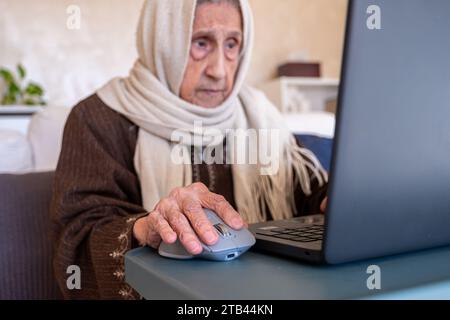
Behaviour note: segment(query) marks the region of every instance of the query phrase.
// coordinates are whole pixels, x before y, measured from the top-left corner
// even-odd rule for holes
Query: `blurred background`
[[[55,168],[65,117],[74,105],[113,77],[126,76],[136,57],[134,34],[143,0],[0,0],[0,69],[0,94],[0,172],[20,172],[32,170],[51,170]],[[290,128],[298,133],[309,133],[328,138],[333,138],[335,103],[339,81],[345,24],[347,0],[250,0],[255,19],[256,38],[251,69],[246,82],[263,90],[283,113]],[[15,88],[10,77],[15,79],[19,89]]]
[[[71,108],[113,77],[127,75],[136,57],[134,34],[143,0],[0,0],[0,222],[0,299],[56,299],[61,297],[52,270],[52,241],[49,236],[51,228],[48,213],[53,190],[52,182],[60,151],[64,126]],[[347,0],[250,0],[256,23],[256,40],[248,83],[264,91],[285,117],[288,126],[299,140],[316,154],[325,169],[329,169],[334,131],[335,115],[346,15]]]

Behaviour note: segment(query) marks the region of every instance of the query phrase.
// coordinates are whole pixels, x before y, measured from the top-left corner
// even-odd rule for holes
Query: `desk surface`
[[[161,257],[151,248],[138,248],[127,253],[125,259],[126,281],[146,299],[206,299],[213,300],[274,299],[437,299],[450,299],[450,247],[441,248],[372,260],[363,261],[335,266],[316,266],[296,261],[250,251],[236,260],[229,262],[216,262],[201,260],[174,260]],[[367,289],[367,280],[370,276],[366,269],[371,265],[380,266],[381,276],[381,290],[371,290]]]

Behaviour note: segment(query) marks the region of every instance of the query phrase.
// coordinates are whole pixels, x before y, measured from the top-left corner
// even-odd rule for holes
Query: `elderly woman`
[[[295,139],[287,130],[280,115],[263,94],[243,84],[250,61],[253,33],[251,12],[247,0],[185,0],[181,1],[147,0],[143,8],[137,31],[137,48],[139,57],[126,78],[114,79],[72,109],[65,128],[62,149],[56,173],[51,211],[56,233],[54,267],[62,291],[67,298],[138,298],[137,294],[124,282],[124,254],[132,248],[147,245],[156,249],[161,241],[172,243],[178,239],[190,253],[197,254],[202,250],[200,241],[213,245],[219,238],[202,209],[211,208],[233,228],[240,229],[250,223],[272,219],[280,219],[319,212],[321,204],[323,209],[327,185],[327,175],[311,152],[296,143]],[[212,141],[223,146],[225,155],[243,152],[225,133],[235,130],[273,130],[277,133],[271,143],[278,165],[271,173],[263,173],[261,161],[251,163],[191,161]],[[66,269],[71,265],[78,265],[81,270],[81,289],[68,290]],[[193,156],[182,162],[174,161],[173,151],[176,144]],[[193,137],[191,143],[181,142],[174,136]],[[244,152],[254,146],[251,139]],[[195,124],[201,123],[201,129],[195,128]],[[265,140],[258,136],[258,143]]]

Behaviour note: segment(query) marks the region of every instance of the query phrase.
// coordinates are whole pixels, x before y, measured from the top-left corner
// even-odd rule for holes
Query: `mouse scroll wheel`
[[[219,223],[214,225],[215,228],[219,233],[221,235],[224,237],[228,237],[231,236],[231,232],[230,234],[228,227],[221,223]]]

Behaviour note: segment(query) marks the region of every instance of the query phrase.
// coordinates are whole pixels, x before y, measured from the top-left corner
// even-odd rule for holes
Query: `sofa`
[[[52,270],[52,255],[51,228],[48,214],[51,195],[51,184],[54,172],[36,172],[25,174],[0,174],[0,206],[0,299],[56,299],[61,298]]]
[[[33,161],[32,168],[23,172],[7,173],[0,174],[0,235],[0,299],[57,299],[61,298],[52,270],[52,255],[51,226],[48,215],[51,196],[52,181],[61,143],[61,136],[68,110],[58,111],[47,110],[46,113],[37,115],[31,122],[27,139],[31,147],[30,151]],[[295,137],[315,153],[326,169],[328,169],[331,155],[332,138],[321,136],[310,130],[306,132],[297,132]]]
[[[71,108],[62,107],[48,106],[41,111],[33,115],[29,122],[27,133],[24,134],[17,130],[5,129],[0,127],[0,173],[20,173],[50,171],[54,170],[56,167],[62,140],[63,129]],[[333,114],[326,112],[309,112],[311,113],[293,114],[284,115],[285,120],[288,128],[298,136],[303,136],[303,140],[308,140],[313,151],[318,151],[314,148],[321,148],[317,142],[331,141],[334,135],[335,118]],[[327,148],[319,150],[318,155],[326,154]],[[327,169],[329,160],[327,156],[323,164]]]
[[[20,130],[14,130],[10,128],[0,128],[0,173],[18,173],[51,171],[55,169],[57,162],[61,145],[63,131],[65,123],[72,108],[47,106],[45,109],[34,114],[29,121],[25,134]]]

